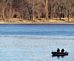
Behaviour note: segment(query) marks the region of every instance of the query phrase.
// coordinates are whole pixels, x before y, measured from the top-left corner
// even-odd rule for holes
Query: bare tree
[[[67,18],[68,16],[68,20],[69,22],[69,18],[74,18],[74,0],[0,0],[0,17],[4,18],[2,19],[11,18],[15,18],[13,17],[18,18],[24,19],[33,20],[41,18],[47,18],[45,19],[52,18],[60,18],[58,17],[63,18]]]
[[[45,6],[46,12],[46,19],[48,19],[48,0],[46,0],[46,8]]]

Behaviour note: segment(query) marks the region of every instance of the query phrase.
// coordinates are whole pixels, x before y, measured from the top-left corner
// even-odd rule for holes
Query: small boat
[[[52,56],[68,56],[68,52],[51,52],[52,54]]]

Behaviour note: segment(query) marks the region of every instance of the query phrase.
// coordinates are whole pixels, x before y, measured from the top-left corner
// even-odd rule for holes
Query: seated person
[[[58,47],[57,52],[60,52],[60,49]]]
[[[61,52],[64,53],[64,49],[62,49]]]

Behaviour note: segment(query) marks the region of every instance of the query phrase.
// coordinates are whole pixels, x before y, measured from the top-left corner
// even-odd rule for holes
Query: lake
[[[56,24],[52,25],[54,24],[40,25],[27,25],[21,24],[23,25],[19,24],[21,25],[13,24],[14,25],[5,24],[7,25],[2,24],[1,26],[0,24],[0,60],[3,61],[73,61],[74,57],[73,53],[74,55],[74,25],[70,25],[72,24],[68,25],[66,24],[67,25],[63,24],[64,25],[60,24]],[[67,50],[69,53],[69,55],[62,58],[63,57],[52,57],[52,56],[51,52],[54,51],[56,51],[57,48],[61,48],[60,49],[64,48],[66,52]]]

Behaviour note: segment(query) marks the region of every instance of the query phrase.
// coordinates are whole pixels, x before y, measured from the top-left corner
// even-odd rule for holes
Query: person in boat
[[[61,52],[64,53],[64,49],[62,49]]]
[[[57,52],[60,52],[60,49],[58,47]]]

